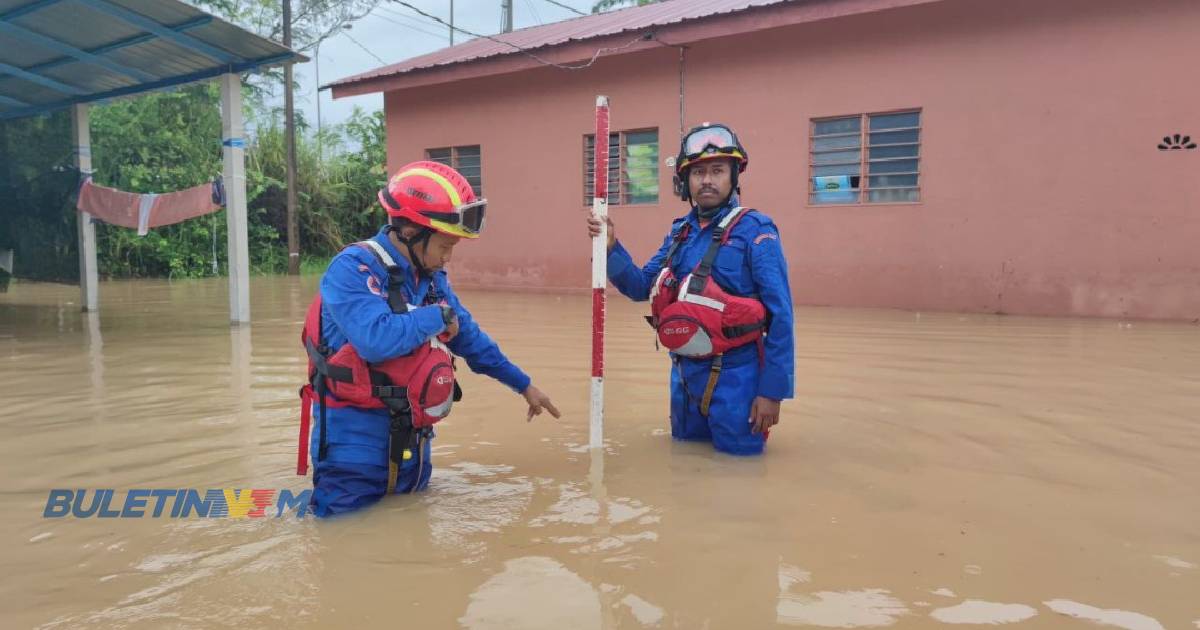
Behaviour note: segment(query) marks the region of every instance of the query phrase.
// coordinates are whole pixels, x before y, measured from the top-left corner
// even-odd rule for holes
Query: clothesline
[[[212,182],[178,191],[158,194],[152,193],[143,194],[132,193],[97,185],[88,177],[81,186],[76,206],[79,211],[87,212],[97,219],[113,225],[137,229],[139,236],[145,236],[150,228],[170,225],[215,212],[225,205],[225,197],[223,183],[219,177]]]

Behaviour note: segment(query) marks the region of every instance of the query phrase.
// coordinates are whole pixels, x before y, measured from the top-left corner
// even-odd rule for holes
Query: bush
[[[209,182],[222,171],[219,87],[211,82],[91,108],[94,178],[97,183],[132,192],[169,192]],[[79,179],[71,164],[70,115],[62,111],[51,116],[0,122],[0,247],[12,247],[20,264],[16,275],[43,280],[78,281],[75,193]],[[300,123],[297,137],[297,204],[302,260],[308,266],[320,265],[347,243],[372,234],[385,218],[374,197],[386,180],[383,114],[357,111],[347,123],[326,129],[318,139]],[[144,238],[126,228],[97,223],[97,244],[100,273],[106,277],[206,277],[227,272],[226,225],[224,211],[152,230]],[[275,113],[247,119],[247,154],[248,236],[252,270],[258,273],[286,272],[286,166],[282,125]]]

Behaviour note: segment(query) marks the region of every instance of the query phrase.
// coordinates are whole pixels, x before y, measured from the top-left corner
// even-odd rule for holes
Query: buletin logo
[[[263,518],[267,516],[278,517],[294,512],[299,517],[305,517],[313,490],[306,489],[296,493],[289,489],[224,489],[131,489],[124,492],[123,500],[119,500],[115,489],[50,489],[43,515],[46,519],[70,516],[77,518],[140,518],[148,516],[155,518]]]

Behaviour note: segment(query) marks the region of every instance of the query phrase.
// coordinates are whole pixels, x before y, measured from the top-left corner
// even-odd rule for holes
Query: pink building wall
[[[1192,0],[954,0],[721,38],[716,20],[711,39],[689,45],[685,73],[685,125],[716,119],[735,127],[752,156],[743,184],[744,202],[771,215],[782,232],[795,299],[801,304],[1032,314],[1184,319],[1200,319],[1200,150],[1160,152],[1155,146],[1166,133],[1189,133],[1200,139],[1199,3]],[[613,130],[658,127],[661,147],[659,204],[611,208],[619,235],[641,263],[659,246],[672,221],[687,210],[671,193],[670,170],[661,161],[677,151],[679,120],[679,52],[663,47],[601,59],[585,72],[542,68],[471,80],[390,91],[386,95],[389,170],[423,156],[425,148],[480,144],[490,216],[484,238],[459,246],[453,266],[455,285],[545,289],[588,288],[590,251],[584,228],[582,141],[591,128],[595,94],[607,94],[613,105]],[[914,108],[922,109],[921,203],[810,206],[807,197],[809,119]]]

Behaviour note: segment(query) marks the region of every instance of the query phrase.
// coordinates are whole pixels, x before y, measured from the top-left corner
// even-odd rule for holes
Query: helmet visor
[[[683,144],[685,156],[691,158],[697,157],[710,150],[723,153],[732,153],[738,149],[737,142],[728,128],[718,126],[699,129],[693,132],[686,137]]]

